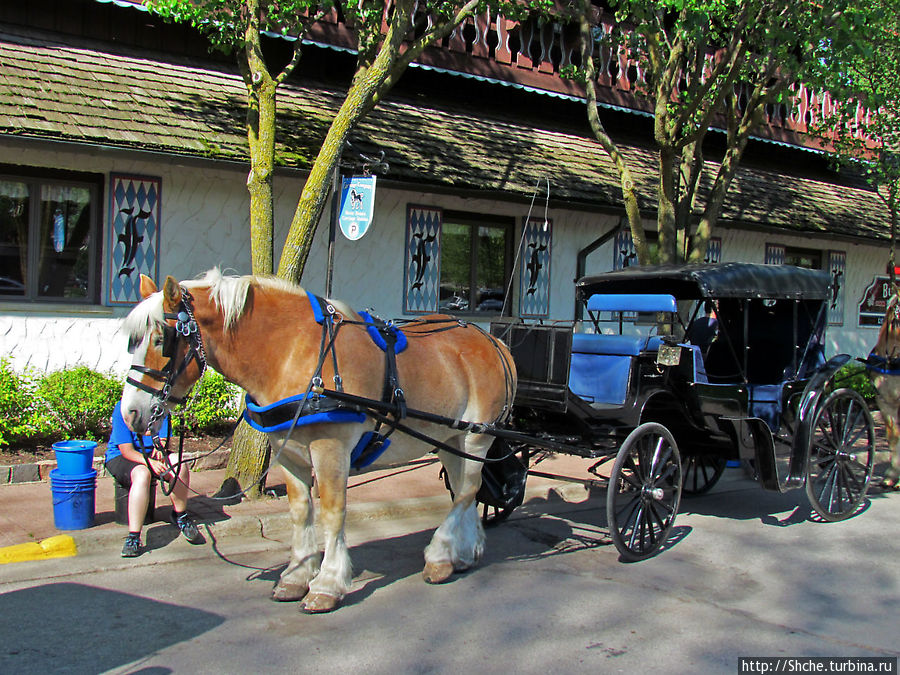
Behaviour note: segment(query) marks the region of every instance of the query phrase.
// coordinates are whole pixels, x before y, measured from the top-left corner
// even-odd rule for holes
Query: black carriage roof
[[[730,262],[717,264],[689,265],[637,266],[580,279],[575,285],[586,297],[598,293],[642,294],[647,293],[668,293],[679,299],[719,298],[756,298],[824,300],[829,295],[830,275],[824,270],[813,270],[787,265],[772,265],[749,263]]]

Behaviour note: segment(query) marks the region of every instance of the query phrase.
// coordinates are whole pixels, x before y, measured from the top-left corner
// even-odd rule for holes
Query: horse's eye
[[[164,342],[164,338],[161,336],[155,336],[153,340],[153,343],[154,347],[160,348],[163,346]]]

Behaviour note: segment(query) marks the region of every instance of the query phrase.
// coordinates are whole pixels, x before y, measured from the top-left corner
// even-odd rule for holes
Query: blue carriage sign
[[[343,177],[339,217],[339,223],[342,233],[351,241],[357,240],[364,236],[372,222],[374,211],[376,175]]]

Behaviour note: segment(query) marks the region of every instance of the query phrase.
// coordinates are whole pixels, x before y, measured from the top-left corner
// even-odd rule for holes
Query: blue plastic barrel
[[[57,464],[57,469],[61,474],[73,476],[87,474],[92,468],[93,456],[98,443],[88,440],[67,440],[54,443],[52,446],[55,452]]]
[[[80,475],[66,475],[55,469],[50,472],[50,481],[53,503],[54,523],[56,528],[60,530],[73,530],[84,529],[92,526],[94,522],[95,506],[95,495],[97,471],[92,469]]]

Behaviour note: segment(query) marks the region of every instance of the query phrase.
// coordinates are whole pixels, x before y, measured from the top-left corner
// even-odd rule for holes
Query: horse
[[[425,548],[424,580],[433,584],[447,582],[453,574],[473,567],[484,554],[485,536],[474,499],[481,483],[482,463],[494,439],[481,424],[466,425],[462,419],[492,425],[503,423],[511,409],[516,387],[516,367],[506,346],[477,326],[448,315],[432,315],[408,322],[395,336],[406,343],[402,352],[398,348],[383,351],[372,331],[375,320],[339,301],[321,298],[280,279],[255,276],[223,276],[216,267],[198,279],[179,282],[169,275],[160,290],[148,276],[140,277],[141,300],[123,320],[134,359],[122,396],[122,416],[135,432],[156,431],[166,410],[184,398],[207,365],[247,392],[247,409],[277,412],[279,402],[290,403],[279,424],[265,424],[274,458],[284,469],[292,527],[291,559],[274,587],[271,598],[277,601],[299,601],[307,614],[334,610],[351,588],[352,568],[344,532],[351,453],[375,433],[384,453],[370,461],[373,468],[401,464],[436,450],[448,477],[452,498],[451,509]],[[377,419],[329,399],[327,392],[341,390],[346,396],[378,401],[391,413]],[[424,411],[453,419],[457,426],[403,416],[406,410]],[[324,553],[316,546],[316,526],[324,532]],[[406,431],[383,432],[402,417]],[[313,474],[318,488],[318,509],[310,496]]]
[[[891,489],[899,489],[900,475],[900,295],[894,293],[887,303],[885,314],[876,343],[866,362],[867,374],[876,391],[876,402],[884,421],[887,440],[891,455],[890,464],[882,480],[882,486]]]

